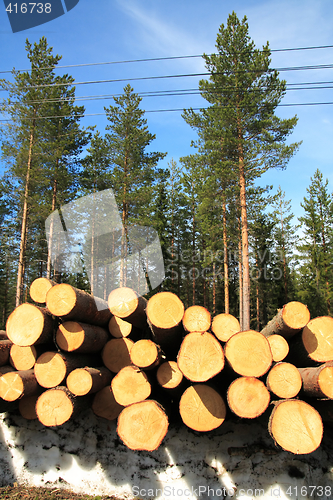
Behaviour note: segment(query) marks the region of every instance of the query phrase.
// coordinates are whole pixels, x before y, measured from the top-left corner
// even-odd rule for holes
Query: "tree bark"
[[[110,386],[108,385],[96,393],[93,400],[92,405],[92,410],[94,413],[96,415],[110,421],[117,419],[120,413],[124,407],[118,404],[115,399],[112,391]]]
[[[329,398],[333,399],[333,361],[325,363],[318,367],[298,368],[303,383],[302,388],[302,393],[309,397],[322,398]]]
[[[310,314],[306,305],[296,301],[292,301],[284,305],[267,325],[260,331],[266,338],[274,334],[278,334],[284,337],[288,340],[302,330],[310,320]]]

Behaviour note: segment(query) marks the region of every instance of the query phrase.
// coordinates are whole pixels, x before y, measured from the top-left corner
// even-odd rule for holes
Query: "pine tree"
[[[284,168],[290,158],[297,150],[298,144],[286,145],[286,139],[297,123],[297,117],[281,120],[274,113],[286,90],[286,82],[279,80],[277,71],[270,70],[270,52],[268,42],[262,50],[256,49],[248,34],[248,24],[245,16],[240,22],[234,12],[228,17],[227,26],[221,25],[216,42],[217,54],[203,56],[210,74],[210,80],[201,80],[199,86],[202,96],[209,102],[211,110],[217,114],[216,120],[208,120],[208,125],[213,127],[214,134],[218,129],[220,141],[230,163],[229,167],[238,178],[241,232],[242,274],[243,330],[250,329],[250,278],[247,209],[247,187],[250,180],[260,176],[269,168],[274,167]],[[198,125],[198,115],[189,110],[184,113],[185,120],[192,126]],[[201,110],[201,123],[206,124],[207,111]]]

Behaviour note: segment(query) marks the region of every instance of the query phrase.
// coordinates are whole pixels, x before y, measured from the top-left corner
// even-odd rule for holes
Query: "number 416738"
[[[10,13],[16,13],[16,14],[20,12],[23,14],[30,13],[30,14],[34,12],[39,14],[44,13],[49,14],[47,13],[51,13],[51,3],[34,3],[31,2],[27,3],[22,3],[21,5],[9,3],[7,7],[6,6],[6,11]]]

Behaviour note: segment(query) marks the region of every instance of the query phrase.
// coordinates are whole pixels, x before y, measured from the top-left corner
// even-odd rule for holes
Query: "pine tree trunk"
[[[13,344],[11,340],[7,339],[3,339],[5,340],[0,340],[0,366],[3,366],[7,364],[9,360],[10,352],[10,350]]]
[[[302,391],[306,396],[318,398],[329,398],[333,399],[333,361],[328,361],[330,362],[325,363],[318,367],[314,367],[300,368],[298,370],[302,379],[303,384],[302,387]]]
[[[16,307],[21,304],[23,290],[24,272],[25,255],[26,251],[27,237],[28,217],[28,203],[30,184],[30,179],[32,160],[32,152],[34,143],[35,125],[35,119],[33,119],[30,133],[29,146],[27,168],[25,184],[25,188],[24,197],[22,218],[20,246],[19,259],[17,279],[16,294]]]
[[[224,297],[225,313],[229,315],[229,283],[228,260],[228,253],[227,230],[226,206],[225,196],[224,194],[223,203],[223,242],[224,264]]]
[[[267,325],[260,331],[266,338],[274,334],[278,334],[288,339],[300,332],[310,320],[310,314],[306,305],[296,301],[292,301],[284,305]]]

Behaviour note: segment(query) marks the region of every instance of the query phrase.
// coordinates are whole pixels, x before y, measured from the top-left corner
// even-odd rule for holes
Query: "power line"
[[[43,70],[48,69],[60,69],[81,67],[94,66],[110,65],[121,64],[138,63],[145,62],[153,62],[171,60],[183,59],[198,58],[202,58],[204,54],[197,54],[195,55],[188,55],[172,56],[152,58],[135,59],[129,60],[110,61],[94,63],[85,63],[66,65],[61,65],[38,68]],[[333,48],[333,45],[322,45],[320,46],[292,47],[290,48],[274,49],[262,50],[259,52],[279,52],[296,51],[313,50]],[[15,70],[18,72],[27,72],[31,71],[31,68],[27,69]],[[0,72],[0,74],[10,73],[14,70],[5,70]]]
[[[144,114],[145,113],[176,112],[183,112],[189,109],[195,111],[202,111],[211,108],[209,107],[201,107],[199,108],[180,108],[164,109],[148,110],[144,110]],[[328,102],[323,102],[301,103],[282,103],[277,105],[277,107],[287,107],[310,106],[333,105],[333,101]],[[44,116],[21,118],[23,120],[37,120],[42,119],[65,118],[69,118],[73,115],[51,115],[49,116]],[[82,114],[78,114],[75,116],[79,117],[102,116],[106,116],[106,113],[84,113]],[[0,119],[0,122],[9,122],[14,121],[11,119]]]

